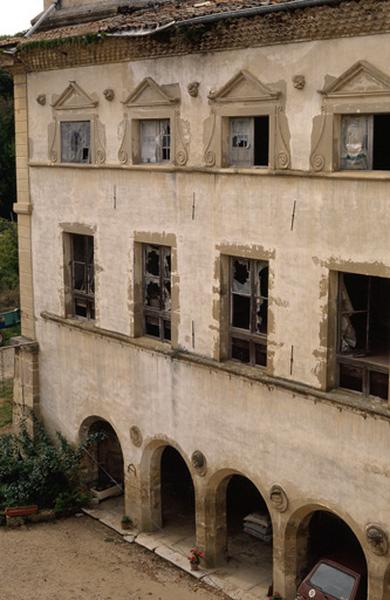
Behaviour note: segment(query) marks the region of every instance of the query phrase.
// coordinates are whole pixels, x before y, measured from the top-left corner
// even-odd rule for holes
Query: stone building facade
[[[386,0],[274,2],[169,2],[102,2],[62,0],[30,37],[3,42],[0,63],[14,73],[17,156],[22,325],[27,344],[18,348],[16,386],[21,406],[35,407],[49,427],[76,441],[100,422],[110,429],[118,445],[100,453],[106,470],[124,483],[126,511],[141,532],[165,526],[163,487],[181,497],[180,477],[192,488],[196,542],[205,552],[208,565],[219,565],[227,556],[230,512],[240,519],[257,506],[246,501],[256,489],[259,510],[269,515],[273,534],[269,581],[288,600],[295,598],[297,582],[327,547],[324,540],[330,528],[367,572],[367,597],[371,600],[390,599],[390,507],[389,366],[390,346],[389,162],[385,139],[390,133],[390,2]],[[119,446],[123,468],[114,467]]]

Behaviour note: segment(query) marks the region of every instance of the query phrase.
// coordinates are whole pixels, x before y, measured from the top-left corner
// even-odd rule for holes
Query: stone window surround
[[[371,170],[352,171],[340,169],[341,115],[356,115],[390,113],[390,78],[366,61],[358,61],[338,78],[324,86],[319,92],[322,96],[321,114],[313,119],[312,144],[310,159],[310,168],[317,172],[336,172],[345,173],[374,174]],[[353,88],[353,81],[354,77],[358,78],[359,74],[367,75],[375,79],[382,88],[377,90]],[[343,85],[350,87],[343,92]]]
[[[218,91],[209,93],[209,100],[211,107],[211,113],[207,125],[208,133],[204,156],[205,166],[223,168],[230,167],[229,130],[229,119],[233,117],[246,117],[269,116],[269,166],[253,166],[244,168],[265,170],[288,169],[290,165],[289,134],[287,120],[285,113],[285,95],[279,90],[274,90],[263,84],[249,72],[241,71],[233,77]],[[257,93],[250,89],[241,91],[239,87],[242,82],[248,83],[253,88],[257,89]],[[239,92],[235,95],[236,86]]]
[[[88,94],[74,81],[70,81],[68,86],[59,97],[54,94],[52,104],[52,113],[53,121],[49,124],[48,135],[49,144],[48,151],[48,156],[50,164],[68,164],[82,166],[86,167],[90,165],[103,165],[106,159],[104,126],[100,123],[97,109],[98,105],[98,101],[95,97]],[[61,122],[71,122],[74,121],[90,121],[90,161],[87,163],[62,163],[61,158]]]
[[[145,232],[134,232],[133,261],[133,281],[131,285],[130,296],[133,315],[132,333],[134,338],[144,338],[144,315],[143,304],[144,300],[143,289],[143,248],[145,244],[164,246],[169,246],[171,249],[171,342],[163,342],[153,338],[152,341],[159,345],[170,346],[174,349],[178,347],[178,336],[180,316],[179,307],[179,282],[177,258],[177,246],[176,235],[167,233]]]
[[[141,82],[124,102],[124,119],[121,124],[121,143],[118,154],[118,158],[121,165],[138,165],[147,169],[153,167],[165,166],[170,164],[180,166],[186,165],[188,158],[188,140],[185,139],[182,122],[180,116],[180,104],[181,100],[179,83],[161,86],[148,76]],[[170,120],[170,160],[162,163],[141,163],[140,139],[139,122],[143,120],[166,120]]]
[[[216,265],[216,270],[219,275],[219,297],[217,301],[216,309],[214,312],[219,320],[219,344],[214,354],[213,358],[221,362],[226,362],[239,365],[244,369],[259,371],[272,376],[274,372],[273,363],[273,352],[269,350],[272,346],[272,337],[270,324],[272,323],[273,267],[272,261],[275,257],[275,253],[258,246],[240,246],[223,244],[217,247],[218,254]],[[267,261],[269,265],[268,294],[268,317],[267,352],[267,366],[241,364],[241,362],[230,359],[230,328],[231,300],[230,296],[231,260],[232,257],[246,259]]]
[[[337,372],[338,368],[337,363],[338,325],[338,306],[340,273],[348,273],[376,277],[390,278],[390,267],[383,268],[382,270],[373,270],[362,268],[360,264],[346,263],[335,264],[329,265],[328,286],[328,315],[327,332],[328,340],[327,379],[326,392],[333,392],[352,397],[364,398],[361,393],[337,387]],[[390,400],[387,404],[384,400],[381,404],[390,406]],[[390,398],[390,378],[389,380],[389,400]]]
[[[101,165],[105,163],[105,154],[104,147],[101,141],[101,137],[98,132],[99,124],[98,114],[85,114],[80,111],[70,114],[57,114],[51,124],[51,142],[49,148],[49,159],[51,163],[68,164],[72,165],[77,164],[78,166]],[[73,121],[89,121],[91,125],[90,134],[90,163],[63,163],[61,160],[61,122],[71,122]]]

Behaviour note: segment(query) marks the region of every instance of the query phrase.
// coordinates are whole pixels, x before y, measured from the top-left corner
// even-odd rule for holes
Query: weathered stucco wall
[[[285,390],[143,348],[81,332],[40,317],[43,311],[65,316],[63,232],[79,224],[91,227],[95,237],[97,327],[132,336],[134,329],[132,298],[134,242],[142,234],[172,234],[176,237],[179,290],[178,348],[208,358],[217,358],[221,332],[219,318],[220,252],[246,252],[254,246],[270,260],[270,288],[269,375],[322,389],[326,387],[329,273],[336,269],[390,277],[388,182],[383,176],[333,174],[329,176],[289,173],[202,171],[204,149],[203,126],[210,113],[207,91],[219,88],[241,69],[246,69],[265,83],[286,88],[286,111],[291,139],[292,170],[308,171],[313,118],[321,112],[320,90],[327,75],[338,76],[361,58],[390,73],[390,46],[382,35],[214,54],[29,74],[29,116],[34,301],[40,356],[41,411],[48,423],[75,441],[84,418],[94,415],[107,419],[118,433],[127,464],[139,465],[145,445],[154,437],[174,441],[188,458],[197,448],[206,454],[211,476],[225,467],[250,475],[265,495],[275,481],[287,489],[291,504],[288,513],[277,521],[281,533],[292,513],[305,504],[329,506],[355,527],[364,546],[364,527],[372,520],[388,528],[390,521],[388,498],[390,445],[387,420]],[[147,75],[161,84],[180,83],[182,119],[187,122],[190,135],[189,160],[186,170],[119,167],[120,126],[124,113],[122,102]],[[48,166],[48,128],[53,116],[50,100],[64,91],[70,81],[77,81],[86,92],[99,97],[97,112],[106,132],[106,163],[102,168]],[[134,424],[141,428],[145,442],[140,450],[131,445],[129,429]],[[187,95],[187,84],[200,80],[200,95],[196,99]],[[294,74],[306,75],[304,91],[294,89],[291,79]],[[105,88],[115,89],[115,101],[107,102],[102,95]],[[369,565],[375,573],[384,571],[382,558]],[[48,102],[43,106],[35,102],[38,94],[46,94]],[[276,572],[281,570],[283,549],[279,548]],[[291,366],[291,347],[295,358]]]

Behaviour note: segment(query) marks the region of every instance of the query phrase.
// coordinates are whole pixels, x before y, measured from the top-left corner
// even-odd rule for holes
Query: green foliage
[[[82,493],[83,489],[80,473],[81,461],[85,444],[75,447],[69,444],[59,432],[53,442],[39,421],[35,421],[35,434],[33,438],[26,428],[22,428],[20,434],[6,434],[0,437],[0,510],[8,506],[12,506],[36,504],[41,508],[55,508],[59,513],[67,514],[72,507],[77,510],[88,501],[88,497]],[[95,436],[88,439],[87,445],[95,441]]]
[[[0,429],[7,426],[11,424],[12,420],[12,412],[13,390],[13,380],[8,380],[0,382]]]
[[[13,84],[11,76],[7,73],[0,70],[0,216],[9,218],[12,212],[12,205],[16,199],[16,178],[15,155],[14,119],[13,96]]]
[[[0,218],[0,293],[17,288],[19,279],[18,274],[18,250],[17,229],[16,224],[5,219]]]

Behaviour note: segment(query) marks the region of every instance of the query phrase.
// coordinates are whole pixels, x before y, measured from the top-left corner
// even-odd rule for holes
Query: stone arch
[[[105,437],[88,447],[85,452],[84,467],[87,482],[89,486],[107,487],[114,486],[116,482],[120,488],[124,491],[124,458],[119,436],[111,422],[106,418],[95,415],[84,418],[79,430],[79,438],[81,442],[85,441],[88,435],[101,432]]]
[[[383,590],[383,600],[390,600],[390,564],[389,564],[385,573],[384,579]]]
[[[151,441],[144,449],[140,465],[141,505],[141,528],[145,531],[154,531],[163,528],[164,524],[163,513],[163,497],[162,464],[165,450],[168,449],[176,453],[177,457],[182,463],[187,471],[193,487],[194,499],[196,495],[195,483],[192,476],[190,460],[176,442],[167,438],[159,438]]]
[[[341,546],[352,544],[353,548],[351,555],[355,555],[356,562],[361,564],[365,579],[363,585],[367,591],[367,559],[364,549],[363,535],[349,516],[333,507],[324,504],[312,502],[300,507],[291,515],[286,525],[284,539],[284,567],[286,591],[285,595],[287,599],[295,598],[297,586],[320,558],[331,555],[335,552],[332,545],[331,539],[337,540],[337,552],[341,553]],[[317,524],[320,519],[327,523],[322,525],[322,531],[329,531],[333,526],[338,534],[329,535],[329,539],[321,534],[321,527]]]
[[[208,483],[206,494],[205,513],[205,525],[204,536],[207,565],[214,566],[225,562],[229,551],[229,489],[234,482],[245,485],[253,498],[254,504],[247,507],[248,511],[262,512],[269,519],[271,535],[272,537],[272,517],[265,491],[258,483],[255,478],[235,469],[222,469],[213,475]],[[271,564],[269,576],[269,585],[272,581],[272,540],[271,542]],[[241,519],[246,509],[244,505],[239,516]],[[255,508],[256,500],[258,509]]]

